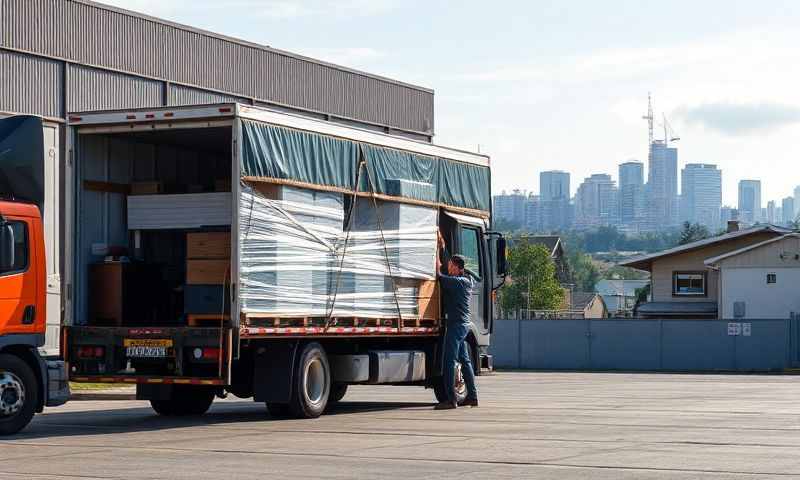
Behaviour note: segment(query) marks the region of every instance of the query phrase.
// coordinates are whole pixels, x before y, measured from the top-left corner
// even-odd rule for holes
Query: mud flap
[[[293,368],[298,346],[298,341],[286,341],[267,344],[258,348],[254,356],[254,400],[272,403],[289,403],[291,399],[291,390],[294,368]]]

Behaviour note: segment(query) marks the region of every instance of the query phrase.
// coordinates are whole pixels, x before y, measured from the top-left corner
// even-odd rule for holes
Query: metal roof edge
[[[618,263],[619,266],[623,266],[637,268],[632,266],[660,258],[690,251],[720,242],[729,240],[752,234],[768,231],[780,234],[785,234],[792,233],[792,230],[772,225],[763,225],[724,234],[719,236],[711,237],[693,242],[688,244],[682,245],[658,252],[637,257]]]
[[[377,80],[434,95],[435,93],[433,89],[409,83],[383,76],[305,56],[266,45],[256,43],[176,22],[115,6],[105,4],[91,0],[67,0],[74,3],[78,3],[149,21],[166,25],[181,30],[231,42],[243,46],[254,48],[297,59]]]
[[[755,244],[749,245],[733,251],[729,252],[704,260],[704,265],[710,266],[717,263],[722,260],[745,253],[747,252],[775,242],[781,241],[789,237],[800,238],[800,233],[789,233],[784,235],[771,238]]]

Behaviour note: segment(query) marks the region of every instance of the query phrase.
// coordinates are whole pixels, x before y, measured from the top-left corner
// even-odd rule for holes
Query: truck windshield
[[[482,277],[482,272],[480,271],[479,252],[479,233],[478,229],[462,226],[461,231],[461,240],[460,242],[461,250],[460,254],[464,256],[465,260],[466,268],[480,277]]]

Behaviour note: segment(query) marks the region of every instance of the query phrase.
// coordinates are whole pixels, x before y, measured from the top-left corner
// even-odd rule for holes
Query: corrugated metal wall
[[[33,113],[51,117],[63,117],[62,106],[63,90],[62,86],[63,66],[61,62],[0,50],[0,106],[0,110],[10,112],[18,112]]]
[[[163,104],[163,86],[162,82],[150,80],[114,72],[71,64],[69,68],[67,94],[68,92],[67,108],[69,112],[142,107],[155,107]]]
[[[102,67],[184,85],[209,89],[235,96],[275,103],[415,132],[433,133],[433,93],[429,90],[315,61],[276,50],[245,43],[81,0],[0,0],[0,47],[97,67]],[[70,92],[70,105],[95,105],[109,103],[90,90]],[[149,100],[151,93],[145,83],[139,83],[147,92],[117,102],[126,106],[145,97]],[[108,80],[110,86],[124,88],[124,80]]]
[[[172,85],[169,90],[169,97],[168,101],[169,105],[191,105],[232,102],[249,103],[248,99],[231,95],[227,95],[194,88],[177,85]]]

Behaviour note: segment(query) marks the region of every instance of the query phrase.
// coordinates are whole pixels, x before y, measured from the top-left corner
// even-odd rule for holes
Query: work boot
[[[478,399],[476,398],[467,398],[462,402],[462,406],[478,407]]]
[[[457,405],[451,402],[440,402],[433,408],[436,410],[441,410],[456,409]]]

